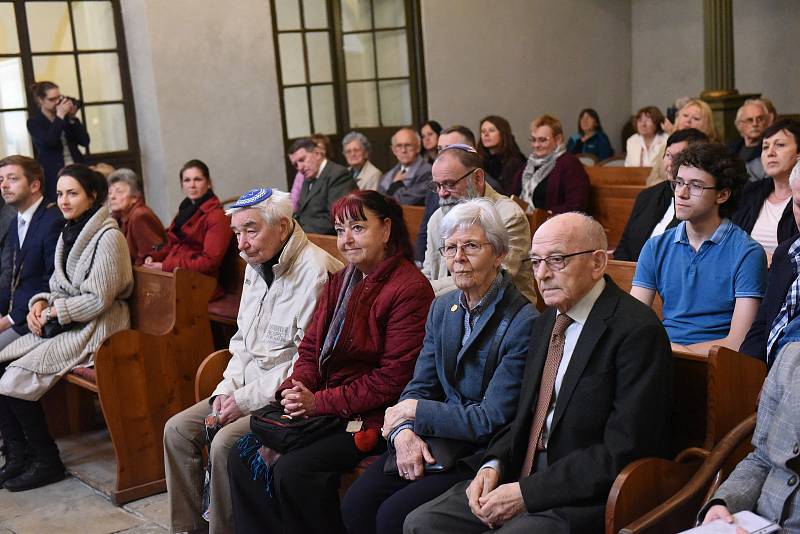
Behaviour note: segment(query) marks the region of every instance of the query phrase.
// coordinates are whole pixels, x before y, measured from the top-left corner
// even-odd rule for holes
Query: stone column
[[[757,98],[759,94],[739,94],[735,86],[733,27],[733,17],[732,0],[704,0],[703,8],[704,28],[704,57],[705,89],[701,95],[702,99],[708,103],[714,114],[714,122],[721,141],[730,142],[739,136],[735,123],[735,116],[738,109],[747,98]]]
[[[704,52],[705,90],[703,94],[717,97],[737,93],[735,84],[732,0],[704,0],[703,12],[704,22]]]

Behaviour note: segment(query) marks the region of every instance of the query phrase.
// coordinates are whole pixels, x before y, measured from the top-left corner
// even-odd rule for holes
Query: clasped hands
[[[520,484],[516,482],[499,485],[500,475],[498,471],[492,468],[484,468],[479,470],[476,476],[467,488],[466,493],[470,509],[476,517],[490,528],[494,529],[500,526],[526,511],[525,504],[522,496]]]
[[[212,412],[217,414],[218,419],[217,420],[220,425],[223,426],[240,418],[243,414],[235,399],[234,394],[220,394],[215,397],[212,404]]]
[[[48,303],[44,300],[38,300],[31,306],[26,319],[29,330],[37,336],[41,337],[43,327],[46,322],[44,315],[44,311],[48,308]],[[55,307],[50,307],[50,318],[57,318],[57,312]]]
[[[284,408],[285,413],[292,417],[308,416],[312,416],[316,413],[315,395],[302,382],[292,379],[293,387],[285,389],[281,393],[282,399],[281,404]]]

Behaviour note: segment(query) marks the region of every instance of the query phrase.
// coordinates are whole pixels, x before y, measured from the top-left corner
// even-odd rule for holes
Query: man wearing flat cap
[[[229,344],[231,358],[220,382],[210,397],[174,416],[166,423],[164,433],[166,476],[172,532],[205,530],[203,503],[199,492],[203,485],[202,451],[206,444],[205,419],[210,415],[220,427],[209,448],[209,460],[211,465],[210,504],[206,515],[210,533],[234,532],[227,471],[228,453],[240,437],[249,431],[249,414],[274,399],[275,391],[290,373],[297,351],[315,307],[318,295],[330,275],[344,267],[340,262],[309,241],[301,226],[293,220],[291,199],[289,193],[263,188],[247,192],[227,210],[242,258],[247,262],[237,322],[238,329]]]

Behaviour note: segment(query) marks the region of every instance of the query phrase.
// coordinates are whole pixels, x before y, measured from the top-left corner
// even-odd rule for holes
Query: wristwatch
[[[45,309],[44,314],[44,322],[48,322],[50,319],[51,311],[51,307],[49,306]]]

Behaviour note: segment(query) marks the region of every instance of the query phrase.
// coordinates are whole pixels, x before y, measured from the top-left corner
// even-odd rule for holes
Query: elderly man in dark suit
[[[289,159],[298,171],[303,174],[304,179],[298,208],[294,216],[306,233],[313,233],[335,235],[329,211],[334,202],[349,192],[358,189],[357,185],[348,169],[326,158],[324,154],[319,152],[314,141],[308,138],[302,138],[295,141],[289,149]]]
[[[42,167],[33,159],[25,156],[13,155],[0,160],[0,190],[7,205],[16,211],[3,245],[3,272],[8,274],[0,288],[0,350],[19,337],[28,333],[27,319],[29,300],[36,294],[48,290],[50,277],[53,273],[55,249],[64,221],[59,209],[44,198],[44,173]]]
[[[431,165],[420,156],[420,136],[415,130],[408,128],[402,128],[393,135],[391,145],[393,154],[399,162],[381,177],[378,187],[378,191],[383,194],[394,197],[400,204],[411,205],[424,205],[426,196],[431,180]]]
[[[443,495],[416,509],[405,521],[405,533],[458,532],[462,534],[495,530],[505,533],[602,533],[605,502],[616,475],[630,462],[644,456],[661,455],[667,441],[671,383],[671,352],[666,332],[653,312],[618,288],[604,273],[607,264],[606,239],[602,226],[589,217],[575,212],[554,217],[541,226],[533,238],[531,263],[543,297],[550,309],[539,318],[534,326],[515,420],[494,437],[485,453],[466,460],[477,473],[473,480],[458,484]]]

